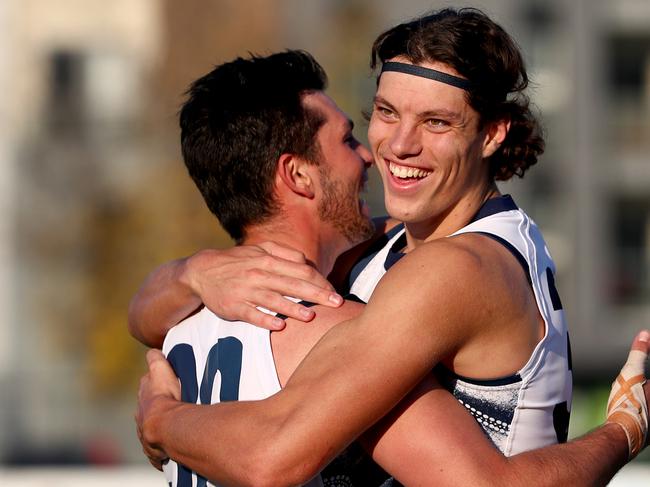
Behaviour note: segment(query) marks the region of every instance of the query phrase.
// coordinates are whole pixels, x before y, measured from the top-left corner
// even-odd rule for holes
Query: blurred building
[[[113,0],[0,0],[0,181],[0,388],[0,461],[9,464],[142,461],[131,418],[143,351],[126,333],[126,307],[138,284],[156,264],[203,247],[230,244],[196,193],[180,161],[176,115],[188,83],[218,63],[250,51],[262,54],[285,48],[304,48],[315,54],[330,75],[330,92],[357,123],[359,136],[365,137],[361,111],[369,108],[375,83],[368,67],[370,43],[379,32],[397,22],[452,2],[369,0],[251,0],[243,3],[232,0]],[[558,265],[558,282],[570,320],[576,377],[582,381],[612,374],[637,327],[650,326],[650,173],[647,154],[650,148],[650,4],[645,0],[488,0],[473,3],[498,19],[520,42],[531,68],[531,96],[543,112],[548,141],[547,153],[526,179],[504,185],[541,225]],[[369,199],[377,215],[383,211],[381,190],[376,177]]]

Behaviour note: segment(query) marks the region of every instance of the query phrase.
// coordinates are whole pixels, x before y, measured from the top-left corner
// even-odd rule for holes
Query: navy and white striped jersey
[[[569,339],[562,304],[554,282],[555,266],[537,225],[517,206],[510,196],[501,196],[487,201],[469,224],[452,235],[477,232],[494,239],[508,248],[523,266],[536,299],[539,312],[545,323],[545,334],[522,369],[512,376],[488,381],[457,376],[440,365],[436,369],[438,376],[446,386],[479,422],[488,436],[504,454],[510,455],[559,442],[566,442],[572,394],[571,360]],[[351,273],[351,292],[367,301],[381,278],[393,264],[403,256],[401,252],[407,244],[404,228],[400,225],[385,241],[385,245],[354,268]]]

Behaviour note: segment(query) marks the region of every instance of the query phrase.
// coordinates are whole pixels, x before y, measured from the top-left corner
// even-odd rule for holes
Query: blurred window
[[[639,99],[643,98],[647,95],[650,72],[650,33],[645,32],[641,33],[627,32],[612,35],[607,42],[607,64],[606,62],[608,88],[611,95],[617,98],[621,97]]]
[[[606,107],[611,115],[605,118],[606,133],[610,141],[625,151],[637,152],[646,150],[650,144],[650,33],[630,31],[612,34],[606,38],[605,58],[604,63],[607,100],[610,105]]]
[[[631,195],[617,197],[613,203],[611,235],[613,239],[613,271],[610,282],[614,304],[638,304],[647,303],[650,295],[650,282],[649,278],[650,262],[650,196],[635,197]]]

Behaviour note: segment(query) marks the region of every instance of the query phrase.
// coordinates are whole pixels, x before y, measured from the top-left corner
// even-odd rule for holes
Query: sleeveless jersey
[[[210,404],[227,401],[264,399],[279,391],[281,387],[277,374],[271,346],[270,332],[244,322],[223,320],[207,309],[203,309],[171,329],[165,338],[163,350],[181,383],[181,399],[185,402],[200,404]],[[355,442],[324,468],[320,474],[305,485],[309,487],[325,487],[398,486]],[[171,459],[163,468],[166,479],[171,487],[205,487],[215,485]],[[347,299],[358,300],[353,295]],[[307,306],[312,304],[303,302]]]
[[[468,225],[452,235],[477,232],[494,239],[506,247],[518,260],[525,271],[545,325],[545,334],[522,369],[512,376],[488,381],[461,377],[439,365],[436,370],[439,379],[470,412],[497,447],[507,456],[567,440],[572,384],[570,344],[561,301],[554,282],[555,266],[538,227],[514,202],[510,196],[501,196],[487,201]],[[405,254],[399,253],[406,246],[406,235],[401,225],[384,242],[384,247],[364,259],[352,269],[349,281],[351,291],[366,302],[380,279],[395,262]]]
[[[281,387],[276,370],[271,347],[270,332],[244,322],[222,320],[208,309],[204,308],[174,327],[169,331],[164,341],[163,350],[181,383],[181,399],[185,402],[200,404],[210,404],[227,401],[264,399],[279,391]],[[215,485],[171,459],[163,468],[167,481],[171,487],[205,487]],[[322,479],[319,475],[306,485],[310,487],[323,487]]]

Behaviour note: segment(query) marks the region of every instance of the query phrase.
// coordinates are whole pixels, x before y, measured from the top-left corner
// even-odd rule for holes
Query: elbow
[[[316,457],[314,449],[306,448],[302,451],[294,445],[277,441],[259,441],[255,452],[250,459],[250,485],[257,487],[297,486],[308,482],[318,475],[322,466]],[[288,447],[282,447],[283,443]]]

